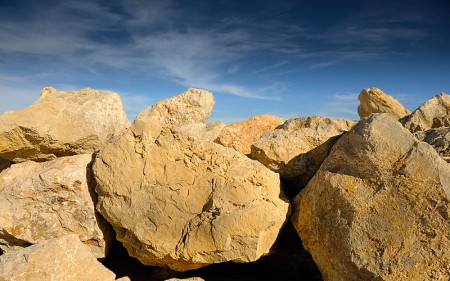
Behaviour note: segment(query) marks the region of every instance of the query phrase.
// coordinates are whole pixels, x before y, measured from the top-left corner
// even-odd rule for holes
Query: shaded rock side
[[[4,170],[8,168],[12,165],[11,161],[1,158],[0,159],[0,173]]]
[[[0,258],[0,280],[29,281],[43,280],[86,281],[102,281],[115,280],[115,274],[102,265],[92,254],[89,247],[80,242],[77,235],[73,234],[42,241],[30,247],[4,254]]]
[[[301,185],[306,183],[315,173],[328,154],[337,137],[351,128],[356,123],[350,120],[324,117],[314,116],[315,117],[296,118],[288,120],[274,130],[264,133],[251,147],[251,152],[250,157],[260,162],[273,171],[279,173],[283,179],[293,179]]]
[[[278,175],[270,171],[260,164],[233,150],[210,142],[198,142],[178,131],[173,127],[164,127],[150,119],[142,119],[137,121],[120,136],[116,137],[98,154],[93,167],[98,186],[99,202],[97,208],[114,227],[117,239],[123,243],[130,255],[137,258],[145,265],[165,266],[178,271],[183,271],[198,268],[209,264],[228,261],[243,262],[251,262],[268,253],[288,215],[289,204],[282,194]]]
[[[402,105],[395,99],[391,96],[386,94],[378,88],[367,88],[363,89],[358,97],[360,104],[358,108],[358,113],[361,118],[366,117],[373,113],[387,113],[393,116],[398,119],[406,116],[412,113]]]
[[[93,90],[88,88],[71,92],[63,92],[50,88],[44,88],[39,99],[32,105],[21,110],[6,112],[0,116],[0,157],[16,162],[22,162],[26,160],[47,161],[57,157],[88,153],[92,153],[96,149],[100,148],[109,137],[115,133],[126,128],[130,125],[125,113],[119,96],[115,93],[107,91]]]
[[[95,209],[96,194],[94,188],[95,183],[88,172],[90,168],[91,155],[81,155],[59,158],[55,160],[43,163],[38,163],[30,161],[14,165],[0,173],[0,249],[5,252],[22,248],[46,239],[62,236],[71,233],[77,234],[82,242],[89,246],[96,258],[104,258],[113,235],[112,230],[104,219],[97,215]]]
[[[138,114],[136,120],[143,118],[149,118],[168,125],[180,126],[195,123],[203,123],[210,117],[215,102],[212,93],[201,89],[190,88],[181,94],[159,102],[154,105],[147,108]]]
[[[267,131],[275,129],[279,125],[284,122],[284,119],[271,115],[261,115],[259,116],[254,116],[250,118],[240,122],[226,126],[221,132],[215,140],[215,142],[220,144],[226,147],[230,147],[246,155],[251,153],[251,146],[253,142],[260,138],[263,133]]]
[[[310,251],[325,280],[446,280],[450,275],[450,235],[450,211],[449,207],[450,191],[450,167],[436,152],[430,145],[417,140],[393,118],[387,114],[375,114],[359,122],[354,128],[339,139],[317,173],[293,201],[295,212],[291,219],[301,238],[306,249]]]
[[[425,142],[431,145],[447,163],[450,163],[450,127],[440,127],[442,128],[431,129],[426,131],[422,131],[414,133],[414,136],[420,140]]]
[[[404,125],[404,127],[411,131],[411,132],[424,131],[434,128],[445,127],[450,127],[450,96],[444,93],[440,93],[426,102],[416,110],[408,116],[407,116],[399,121]]]
[[[213,142],[217,137],[226,125],[225,123],[221,121],[211,123],[207,124],[203,123],[194,123],[181,126],[180,129],[182,132],[197,140],[202,141],[208,141]]]

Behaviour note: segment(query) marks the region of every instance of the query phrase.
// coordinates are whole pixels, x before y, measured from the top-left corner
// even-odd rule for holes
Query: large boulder
[[[395,119],[387,114],[375,114],[359,122],[354,128],[339,139],[317,173],[294,200],[295,210],[291,219],[299,234],[306,249],[310,251],[325,280],[447,280],[450,275],[450,200],[450,167],[436,152],[430,145],[419,141]]]
[[[0,116],[0,157],[17,162],[22,162],[26,160],[45,161],[58,157],[89,153],[101,147],[108,138],[116,132],[124,129],[130,125],[127,119],[119,96],[115,93],[107,91],[93,90],[88,88],[71,92],[63,92],[50,88],[44,88],[39,99],[32,105],[21,110],[6,112]]]
[[[120,135],[116,137],[98,154],[93,167],[99,196],[98,209],[102,214],[114,227],[117,239],[123,243],[130,255],[137,258],[145,265],[166,266],[178,271],[183,271],[198,268],[209,264],[228,261],[251,262],[268,253],[288,215],[289,204],[282,194],[278,175],[267,169],[262,165],[233,150],[211,142],[199,142],[187,136],[174,127],[164,126],[151,119],[140,119]]]
[[[446,127],[450,127],[450,96],[444,93],[440,93],[426,102],[411,114],[400,120],[403,125],[412,132],[425,131],[433,128]]]
[[[82,242],[89,246],[96,258],[104,258],[113,235],[112,231],[103,218],[96,214],[95,207],[96,196],[95,191],[95,183],[89,172],[91,159],[91,155],[81,155],[65,157],[42,163],[30,161],[14,165],[0,173],[0,249],[5,252],[28,246],[50,238],[58,237],[71,233],[77,234]]]
[[[450,163],[450,127],[442,127],[440,128],[430,129],[426,131],[421,131],[414,133],[414,136],[420,140],[425,142],[431,145],[439,154],[446,162]]]
[[[240,122],[226,126],[216,138],[215,142],[224,145],[222,146],[230,147],[246,155],[251,153],[251,144],[262,136],[261,135],[267,131],[275,129],[279,125],[284,122],[284,119],[271,115],[261,115],[259,116],[255,116]]]
[[[255,141],[251,147],[251,152],[250,157],[260,162],[273,171],[279,173],[282,179],[291,181],[299,185],[305,185],[318,169],[323,161],[327,156],[332,146],[335,142],[338,136],[347,131],[356,123],[350,120],[324,117],[314,116],[315,117],[296,118],[290,119],[275,129],[264,133],[259,140]]]
[[[378,88],[367,88],[363,89],[358,97],[360,104],[358,108],[358,113],[361,118],[366,117],[373,113],[388,113],[398,119],[399,119],[412,113],[402,105],[395,99],[391,96],[386,94]]]
[[[210,142],[214,141],[226,125],[223,121],[218,121],[211,123],[207,124],[203,123],[195,123],[184,125],[180,127],[180,130],[196,140],[205,141],[210,141]]]
[[[190,88],[181,94],[159,102],[154,105],[149,107],[138,114],[136,120],[143,118],[148,118],[159,121],[164,124],[179,126],[195,123],[203,123],[210,117],[215,102],[212,93],[200,89]]]
[[[42,241],[35,245],[19,250],[4,254],[0,258],[0,280],[29,281],[43,280],[88,281],[102,281],[115,280],[115,274],[100,263],[92,254],[89,247],[80,242],[77,235],[73,234]]]

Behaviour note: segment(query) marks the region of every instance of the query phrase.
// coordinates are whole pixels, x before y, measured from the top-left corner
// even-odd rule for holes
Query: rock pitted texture
[[[446,127],[450,127],[450,96],[444,93],[440,93],[426,102],[416,110],[410,115],[400,120],[403,125],[412,132],[425,131],[433,128]]]
[[[221,121],[211,123],[207,124],[203,123],[195,123],[184,125],[180,127],[180,130],[196,140],[205,141],[209,141],[211,142],[215,140],[222,130],[226,125],[225,123]]]
[[[255,116],[240,122],[226,126],[221,132],[217,138],[216,138],[215,142],[227,147],[230,147],[244,154],[250,154],[251,150],[251,146],[253,142],[260,138],[263,133],[267,131],[275,129],[279,125],[284,122],[284,119],[271,115],[261,115],[259,116]]]
[[[206,121],[210,116],[215,102],[212,93],[207,91],[193,88],[190,88],[181,94],[165,100],[161,101],[139,113],[136,119],[149,118],[156,120],[164,124],[179,126],[195,123],[201,123]]]
[[[101,147],[106,140],[113,134],[124,129],[130,125],[127,119],[119,96],[115,93],[107,91],[93,90],[88,88],[71,92],[63,92],[50,88],[44,88],[39,99],[33,105],[20,110],[7,112],[0,116],[0,157],[17,162],[22,162],[26,160],[45,161],[60,157],[86,153],[90,153]]]
[[[198,142],[171,127],[164,126],[150,119],[139,119],[130,128],[114,139],[98,154],[93,167],[98,186],[99,202],[97,208],[114,227],[117,239],[122,242],[130,254],[146,265],[166,266],[178,271],[199,268],[208,264],[228,261],[245,262],[253,261],[268,253],[288,215],[290,205],[281,192],[278,175],[267,169],[262,165],[231,149],[209,142]]]
[[[103,266],[92,254],[89,247],[80,242],[77,235],[73,234],[43,241],[38,244],[19,250],[4,254],[0,258],[0,280],[28,281],[45,280],[84,281],[102,281],[115,280],[115,274]]]
[[[250,157],[260,162],[273,171],[279,173],[282,178],[294,178],[302,184],[305,183],[312,177],[328,154],[337,137],[348,130],[356,123],[350,120],[322,117],[314,117],[296,118],[287,120],[286,122],[274,130],[264,133],[259,140],[252,144]]]
[[[291,220],[299,233],[306,249],[311,252],[322,273],[325,280],[447,280],[450,275],[450,208],[450,167],[434,150],[430,145],[417,140],[393,118],[387,114],[376,114],[362,120],[350,131],[340,138],[323,164],[304,190],[294,200],[295,210]]]
[[[93,184],[93,180],[87,172],[91,161],[91,156],[87,154],[60,158],[42,163],[30,161],[14,165],[0,173],[0,249],[5,252],[28,246],[47,239],[61,236],[71,233],[76,233],[82,242],[89,245],[94,255],[98,258],[104,258],[113,235],[112,230],[103,219],[96,214],[94,203],[96,196]]]
[[[418,139],[427,143],[431,145],[439,154],[446,162],[450,163],[450,127],[440,127],[442,128],[431,129],[426,131],[422,131],[414,133],[414,134]]]
[[[358,97],[360,104],[358,108],[358,113],[361,118],[366,117],[373,113],[387,113],[393,116],[398,119],[406,116],[412,113],[402,105],[395,99],[391,96],[386,94],[377,88],[367,88],[363,89]]]

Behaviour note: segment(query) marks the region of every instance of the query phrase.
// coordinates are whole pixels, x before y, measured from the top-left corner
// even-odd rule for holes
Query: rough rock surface
[[[44,280],[85,281],[102,281],[115,280],[115,274],[103,266],[92,254],[89,248],[80,242],[77,235],[73,234],[42,241],[38,244],[19,250],[4,254],[0,258],[0,280],[29,281]]]
[[[21,110],[5,112],[0,118],[0,157],[17,162],[22,162],[26,160],[45,161],[58,157],[89,153],[101,147],[106,140],[113,134],[129,126],[120,98],[117,94],[107,91],[93,90],[88,88],[71,92],[63,92],[50,88],[44,88],[39,99],[32,105]]]
[[[196,140],[205,141],[209,141],[211,142],[215,140],[222,130],[226,125],[225,123],[221,121],[211,123],[207,124],[203,123],[195,123],[184,125],[180,127],[180,130]]]
[[[391,96],[386,94],[377,88],[367,88],[363,89],[358,97],[360,104],[358,108],[358,113],[361,118],[366,117],[373,113],[387,113],[393,116],[398,119],[406,116],[412,113],[402,105],[395,99]]]
[[[14,165],[0,173],[0,249],[5,252],[28,246],[47,239],[61,236],[71,233],[76,233],[85,244],[89,245],[94,255],[98,258],[104,258],[113,235],[105,220],[96,214],[94,201],[96,200],[96,196],[91,175],[87,173],[91,160],[91,155],[86,154],[59,158],[42,164],[30,161]]]
[[[273,171],[279,173],[283,179],[293,179],[300,184],[306,184],[308,180],[312,177],[328,154],[337,137],[348,130],[356,123],[350,120],[332,118],[313,116],[315,117],[298,118],[290,119],[274,130],[264,133],[251,147],[251,152],[250,157],[260,162]]]
[[[164,281],[205,281],[205,280],[199,277],[192,277],[188,278],[181,278],[183,279],[177,278],[171,278]]]
[[[181,94],[159,102],[154,105],[149,107],[138,114],[136,120],[144,117],[153,119],[165,124],[179,126],[195,123],[203,123],[210,117],[215,102],[212,93],[207,91],[193,88],[190,88]]]
[[[211,142],[198,142],[171,127],[163,126],[150,119],[137,120],[130,128],[114,139],[98,154],[93,167],[98,186],[99,202],[97,208],[114,227],[117,239],[123,243],[130,255],[136,257],[145,265],[167,266],[174,270],[181,271],[198,268],[209,264],[228,261],[245,262],[253,261],[268,253],[288,215],[289,204],[282,194],[278,175],[267,169],[262,165],[233,150]]]
[[[431,145],[439,154],[446,162],[450,163],[450,127],[440,127],[442,128],[431,129],[426,131],[422,131],[414,133],[414,136],[420,140],[425,142]]]
[[[444,93],[440,93],[426,102],[416,110],[410,115],[405,117],[400,120],[403,125],[412,132],[425,131],[433,128],[446,127],[450,127],[450,96]]]
[[[450,205],[450,167],[436,152],[430,145],[415,139],[409,131],[403,128],[399,122],[387,114],[376,114],[360,121],[354,128],[339,139],[317,173],[294,200],[295,210],[291,219],[299,234],[306,249],[310,252],[321,271],[325,280],[447,280],[450,275]]]
[[[271,115],[261,115],[259,116],[254,116],[250,118],[243,121],[226,126],[221,132],[216,139],[215,142],[227,147],[230,147],[246,155],[251,153],[251,146],[253,142],[260,138],[263,133],[267,131],[275,129],[279,125],[284,122],[284,119]]]

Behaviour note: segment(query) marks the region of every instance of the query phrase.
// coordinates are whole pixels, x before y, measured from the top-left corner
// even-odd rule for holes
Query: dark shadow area
[[[8,160],[1,158],[0,159],[0,173],[4,170],[8,168],[12,165],[12,162]]]
[[[263,257],[254,263],[236,263],[230,262],[210,265],[199,269],[185,272],[176,272],[169,269],[146,266],[142,265],[137,259],[128,256],[127,252],[120,242],[116,241],[113,244],[108,257],[104,260],[103,264],[117,274],[117,278],[127,276],[133,281],[160,281],[172,278],[179,278],[200,277],[207,281],[244,281],[255,280],[312,281],[316,281],[323,280],[320,272],[312,259],[310,254],[303,248],[301,241],[295,229],[289,221],[283,228],[274,247],[272,255]]]
[[[318,170],[323,162],[328,156],[330,154],[331,150],[334,145],[343,134],[333,137],[332,137],[325,142],[313,149],[305,153],[299,155],[291,159],[286,166],[292,170],[291,174],[297,174],[297,176],[289,177],[284,176],[280,175],[280,177],[283,187],[284,192],[288,198],[292,198],[296,196],[308,183]]]

